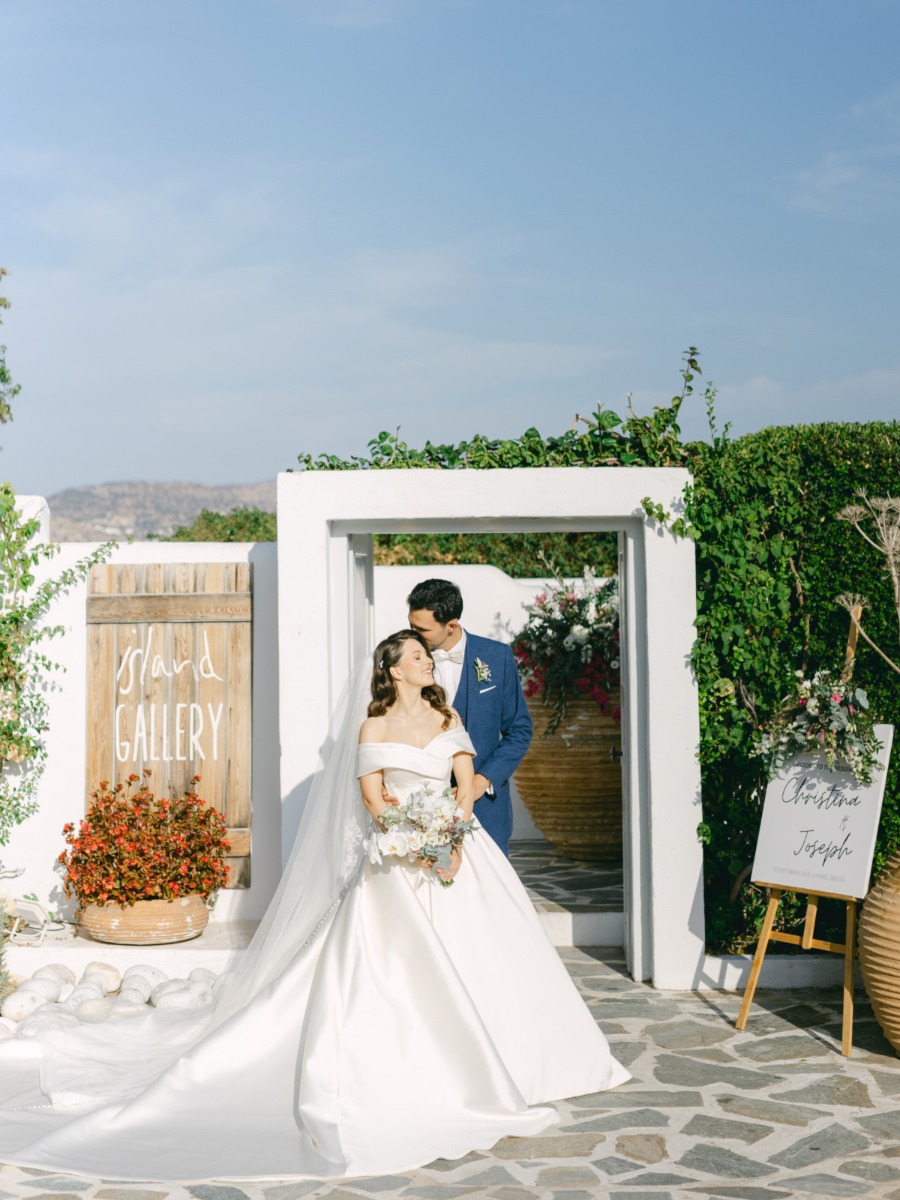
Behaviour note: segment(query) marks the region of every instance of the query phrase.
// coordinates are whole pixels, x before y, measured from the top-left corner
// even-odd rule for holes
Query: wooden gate
[[[88,579],[87,794],[103,779],[116,784],[149,767],[155,795],[182,794],[193,775],[200,775],[199,795],[225,815],[231,847],[229,887],[246,887],[250,884],[252,624],[251,568],[247,563],[99,565],[92,568]]]

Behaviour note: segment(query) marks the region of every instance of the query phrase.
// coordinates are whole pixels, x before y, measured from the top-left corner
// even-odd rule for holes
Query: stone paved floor
[[[510,844],[510,860],[534,902],[550,901],[572,912],[623,912],[623,873],[621,865],[581,863],[560,854],[544,840],[518,840]]]
[[[760,992],[747,1029],[741,1034],[732,1027],[741,997],[722,993],[661,993],[627,978],[620,951],[568,949],[561,952],[574,979],[608,1034],[615,1052],[636,1078],[617,1090],[560,1103],[560,1125],[537,1138],[503,1140],[492,1151],[474,1153],[459,1161],[439,1161],[409,1174],[328,1184],[304,1182],[230,1185],[107,1184],[13,1168],[0,1168],[0,1200],[265,1200],[324,1199],[495,1200],[590,1200],[704,1200],[708,1197],[760,1200],[783,1198],[878,1197],[900,1200],[900,1061],[885,1041],[862,996],[858,1001],[854,1054],[848,1061],[840,1055],[840,992]]]

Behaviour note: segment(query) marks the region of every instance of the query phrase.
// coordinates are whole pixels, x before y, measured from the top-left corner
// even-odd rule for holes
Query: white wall
[[[472,633],[510,643],[526,621],[525,607],[546,585],[545,581],[514,579],[495,567],[484,565],[440,565],[433,566],[396,566],[375,568],[375,638],[377,642],[397,630],[406,627],[408,608],[405,600],[417,582],[434,577],[450,580],[458,585],[463,593],[464,609],[462,624]]]
[[[216,919],[256,919],[263,914],[280,876],[281,851],[280,842],[281,818],[278,727],[277,572],[276,546],[272,543],[240,544],[136,542],[120,546],[110,559],[113,563],[250,562],[253,568],[254,616],[253,628],[252,887],[221,892],[216,909]],[[81,583],[55,603],[47,622],[64,626],[66,633],[47,644],[49,657],[66,668],[51,677],[47,767],[39,784],[39,811],[13,832],[9,845],[0,849],[0,864],[5,868],[25,867],[25,873],[17,879],[0,882],[0,890],[18,895],[36,893],[40,902],[54,909],[62,906],[61,878],[55,869],[55,859],[65,847],[61,831],[64,823],[78,819],[84,812],[86,759],[86,682],[87,678],[86,583]],[[66,543],[45,570],[52,576],[90,553],[95,545]],[[35,497],[22,500],[33,507]]]

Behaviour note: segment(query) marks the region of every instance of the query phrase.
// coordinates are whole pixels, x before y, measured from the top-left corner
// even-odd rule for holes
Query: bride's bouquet
[[[463,819],[463,810],[457,806],[452,790],[448,786],[438,798],[427,784],[410,794],[401,805],[387,805],[380,815],[379,824],[366,840],[365,845],[370,861],[381,864],[384,854],[429,863],[433,872],[450,869],[452,850],[463,842],[464,837],[473,831],[474,821]],[[437,877],[443,886],[449,887],[454,880]]]

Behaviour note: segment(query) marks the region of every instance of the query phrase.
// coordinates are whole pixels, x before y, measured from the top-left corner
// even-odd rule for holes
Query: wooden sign
[[[801,754],[790,761],[767,787],[751,880],[799,892],[815,892],[860,899],[867,893],[892,741],[893,726],[879,725],[875,728],[883,746],[878,756],[885,769],[876,771],[871,785],[858,785],[848,767],[829,771],[823,755]]]
[[[151,788],[158,797],[183,793],[194,775],[200,775],[199,795],[225,815],[231,845],[229,887],[247,887],[250,881],[252,620],[250,564],[174,564],[106,565],[92,567],[88,582],[88,672],[87,795],[104,779],[115,784],[148,768],[152,771]]]

